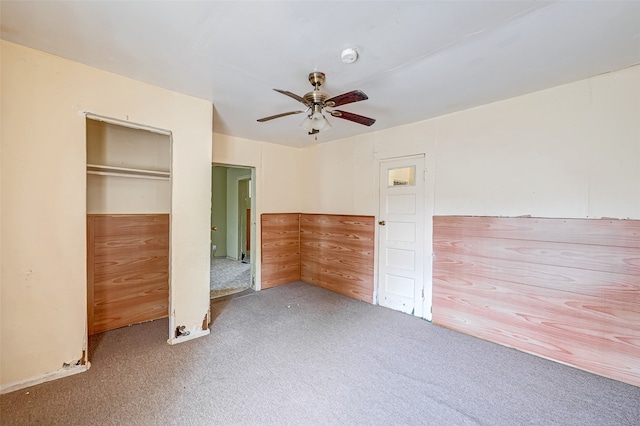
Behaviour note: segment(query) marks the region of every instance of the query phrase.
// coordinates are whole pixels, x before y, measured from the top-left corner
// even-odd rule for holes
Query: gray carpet
[[[166,345],[167,325],[166,319],[102,333],[89,339],[92,368],[87,372],[1,396],[0,404],[2,424],[94,425],[358,425],[638,425],[640,420],[640,389],[445,329],[408,315],[353,300],[304,283],[295,283],[255,293],[246,293],[212,301],[212,335],[174,346]]]
[[[251,267],[249,263],[244,263],[240,261],[224,258],[214,258],[211,260],[210,275],[210,290],[212,298],[241,291],[251,286]]]

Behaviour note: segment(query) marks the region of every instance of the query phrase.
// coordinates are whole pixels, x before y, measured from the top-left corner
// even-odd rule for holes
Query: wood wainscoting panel
[[[434,217],[434,267],[433,322],[498,343],[561,362],[640,387],[640,221],[618,220],[471,217]]]
[[[91,334],[168,316],[169,274],[169,214],[151,214],[149,215],[88,215],[88,221],[90,252],[88,270],[93,272],[93,278],[88,280],[93,286],[93,295],[89,295],[88,300],[93,299],[93,321],[89,328]]]
[[[262,277],[261,288],[265,289],[300,280],[300,250],[299,213],[284,213],[280,214],[261,214],[261,273]]]
[[[361,216],[314,214],[301,214],[300,219],[300,239],[301,279],[308,283],[322,287],[353,298],[373,303],[374,285],[374,250],[375,218],[371,216]]]
[[[94,290],[95,260],[94,256],[95,252],[94,248],[95,244],[94,237],[94,232],[95,216],[87,215],[87,226],[86,230],[87,234],[87,326],[89,335],[94,335]]]

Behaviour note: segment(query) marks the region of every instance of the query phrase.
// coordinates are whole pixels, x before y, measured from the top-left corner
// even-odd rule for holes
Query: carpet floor
[[[240,261],[224,258],[214,258],[211,260],[210,273],[210,297],[215,298],[243,291],[251,286],[251,267],[249,263],[244,263]]]
[[[639,425],[640,415],[640,388],[625,384],[465,335],[392,310],[350,299],[314,286],[298,282],[270,289],[212,300],[211,335],[173,346],[166,344],[168,321],[160,320],[92,335],[89,348],[92,365],[90,371],[0,396],[0,412],[2,425],[44,424],[49,425],[510,425]]]

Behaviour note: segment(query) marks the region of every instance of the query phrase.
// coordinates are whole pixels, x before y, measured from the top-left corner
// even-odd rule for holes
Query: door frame
[[[422,300],[416,300],[414,315],[430,321],[432,320],[433,258],[433,224],[435,180],[435,155],[426,153],[415,153],[411,154],[380,158],[375,159],[376,203],[377,221],[381,219],[380,202],[380,191],[382,182],[380,182],[380,168],[383,163],[388,161],[407,160],[418,158],[424,158],[423,190],[424,210],[423,224],[424,234],[423,245],[424,249],[423,268],[423,295]],[[379,305],[380,265],[380,227],[376,225],[375,246],[378,253],[375,257],[375,270],[374,303]]]
[[[84,118],[85,136],[84,140],[85,146],[85,152],[88,141],[86,133],[87,127],[87,120],[92,120],[127,128],[145,131],[166,136],[169,138],[169,185],[170,189],[169,200],[169,241],[168,287],[168,297],[167,316],[169,320],[169,326],[168,335],[170,340],[175,329],[175,319],[171,314],[173,309],[172,257],[172,243],[173,239],[171,221],[173,213],[173,134],[171,130],[156,127],[102,115],[90,112],[84,112]],[[89,323],[90,317],[89,309],[94,309],[89,307],[89,303],[93,303],[93,297],[87,293],[86,302],[86,324],[85,328],[86,332],[85,347],[83,353],[84,364],[89,362],[89,352],[88,347],[90,327]],[[85,234],[84,238],[85,246],[85,253],[88,253],[88,236],[91,231],[85,225]],[[90,272],[87,268],[86,288],[93,285],[88,276]],[[88,189],[85,175],[85,206],[87,203],[87,193]],[[90,259],[86,258],[87,266]],[[85,217],[87,216],[85,207]]]
[[[259,252],[257,244],[257,219],[257,184],[256,180],[257,172],[255,166],[240,165],[220,162],[212,162],[212,167],[216,166],[240,169],[246,169],[249,173],[237,177],[235,181],[236,189],[241,179],[250,179],[251,207],[251,223],[250,230],[251,234],[250,243],[253,249],[250,258],[251,280],[250,288],[258,292],[260,289],[260,283],[257,277],[258,267],[258,262],[256,258],[256,252],[259,256]],[[236,205],[238,202],[236,199]]]

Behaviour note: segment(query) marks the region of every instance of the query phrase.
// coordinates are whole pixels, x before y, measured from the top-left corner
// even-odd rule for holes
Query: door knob
[[[383,220],[378,222],[380,224],[378,225],[384,226],[386,225],[386,221]]]
[[[214,226],[212,227],[211,228],[212,231],[217,231],[217,226]]]

